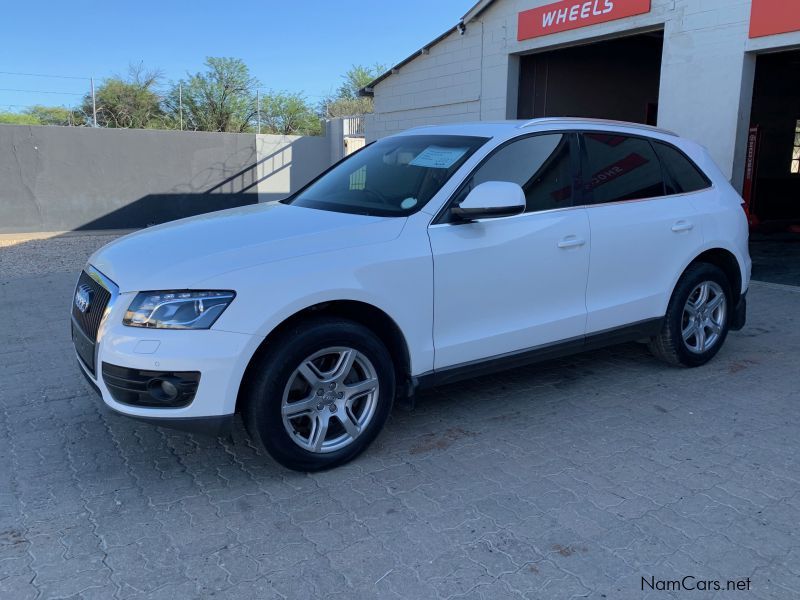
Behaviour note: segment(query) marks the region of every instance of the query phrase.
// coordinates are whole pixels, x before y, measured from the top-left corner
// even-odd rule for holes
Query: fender
[[[742,284],[738,294],[743,295],[747,292],[749,280],[749,274],[745,262],[742,257],[732,245],[722,240],[716,240],[715,242],[705,243],[700,247],[695,255],[689,260],[685,261],[678,273],[674,276],[668,294],[663,300],[661,308],[661,314],[665,314],[673,292],[680,278],[689,266],[702,254],[711,250],[723,250],[729,252],[736,259],[740,272]]]

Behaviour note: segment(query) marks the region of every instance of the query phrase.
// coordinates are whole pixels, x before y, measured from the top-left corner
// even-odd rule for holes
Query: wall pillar
[[[713,12],[720,21],[713,27],[703,20],[705,13],[691,11],[699,8],[690,3],[680,8],[682,13],[666,22],[660,89],[658,125],[705,145],[724,174],[741,188],[741,182],[734,179],[734,158],[743,151],[741,146],[745,141],[752,90],[752,60],[744,54],[743,43],[747,38],[749,7],[747,3],[731,3]]]

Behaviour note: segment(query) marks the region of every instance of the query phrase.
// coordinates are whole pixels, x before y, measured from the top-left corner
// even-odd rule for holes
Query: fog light
[[[201,376],[201,372],[179,372],[175,371],[167,372],[132,369],[102,362],[102,379],[115,402],[132,406],[151,408],[182,408],[188,406],[193,400],[196,394]]]
[[[161,390],[168,399],[172,400],[177,398],[179,392],[176,386],[171,382],[164,379],[161,383]]]
[[[164,402],[172,402],[177,399],[180,394],[180,392],[176,384],[169,379],[155,378],[149,381],[147,385],[147,390],[151,397]]]

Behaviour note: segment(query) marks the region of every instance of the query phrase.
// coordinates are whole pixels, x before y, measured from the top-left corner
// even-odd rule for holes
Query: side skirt
[[[415,378],[415,389],[424,389],[504,371],[574,354],[655,336],[660,332],[663,322],[663,317],[643,321],[630,325],[591,334],[587,336],[574,338],[476,361],[465,363],[426,373]]]

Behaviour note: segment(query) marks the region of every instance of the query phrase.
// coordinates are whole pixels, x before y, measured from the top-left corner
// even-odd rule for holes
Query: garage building
[[[752,225],[780,231],[800,224],[800,2],[793,0],[484,0],[476,4],[456,26],[385,73],[361,91],[375,98],[375,114],[368,119],[367,137],[373,139],[416,126],[459,121],[517,119],[557,116],[609,118],[657,125],[703,143],[748,201]]]

